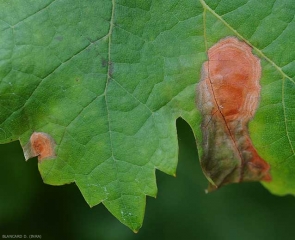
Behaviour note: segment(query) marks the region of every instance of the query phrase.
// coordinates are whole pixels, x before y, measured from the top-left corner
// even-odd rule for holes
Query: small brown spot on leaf
[[[102,67],[107,67],[108,63],[108,61],[104,58],[102,58],[102,63],[101,61]]]
[[[114,71],[114,67],[113,62],[109,62],[108,65],[109,65],[108,69],[108,73],[109,77],[112,77]]]
[[[236,37],[228,37],[220,41],[209,49],[208,54],[208,60],[203,64],[202,71],[202,77],[197,89],[197,99],[198,107],[203,115],[202,129],[203,135],[203,154],[201,162],[203,169],[207,176],[212,182],[209,188],[209,191],[226,184],[234,182],[249,181],[271,180],[269,172],[270,166],[258,154],[251,141],[248,131],[248,123],[253,117],[255,113],[259,102],[260,88],[259,82],[261,75],[261,67],[259,58],[252,54],[252,48],[244,42],[239,41]]]
[[[57,36],[54,38],[58,41],[62,41],[63,40],[63,36]]]
[[[41,132],[35,132],[31,135],[30,140],[24,148],[24,152],[26,160],[30,158],[38,156],[38,161],[40,162],[45,159],[53,158],[56,156],[55,151],[55,145],[56,145],[53,139],[49,134]]]

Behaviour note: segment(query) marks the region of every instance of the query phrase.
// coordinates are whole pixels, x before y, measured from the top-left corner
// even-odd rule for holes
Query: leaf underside
[[[180,117],[189,123],[198,142],[201,138],[200,122],[201,116],[195,105],[196,85],[200,79],[201,66],[206,59],[206,50],[225,36],[235,36],[249,44],[261,60],[262,70],[260,103],[255,116],[249,126],[250,136],[260,156],[270,164],[272,179],[271,183],[263,183],[271,192],[281,195],[295,193],[294,155],[295,123],[295,102],[292,98],[295,94],[294,76],[295,72],[295,52],[289,49],[295,49],[295,9],[292,0],[236,0],[204,1],[190,0],[178,1],[84,0],[45,0],[41,1],[1,0],[0,5],[0,105],[0,144],[18,140],[25,146],[33,132],[43,132],[54,138],[56,158],[41,161],[38,165],[44,183],[57,185],[75,182],[89,205],[93,206],[102,202],[121,222],[136,231],[141,227],[144,215],[146,195],[155,197],[157,192],[155,173],[156,169],[175,176],[178,155],[177,138],[175,122]]]

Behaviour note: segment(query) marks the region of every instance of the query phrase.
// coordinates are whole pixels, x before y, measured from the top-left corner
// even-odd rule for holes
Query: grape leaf
[[[261,97],[260,104],[254,119],[250,123],[250,136],[258,152],[271,166],[272,182],[263,184],[275,194],[295,194],[294,167],[294,109],[292,97],[295,93],[294,81],[295,67],[295,40],[295,9],[291,0],[255,1],[247,0],[191,1],[166,0],[162,1],[140,0],[84,0],[47,0],[39,1],[1,0],[0,5],[0,105],[0,144],[18,140],[25,149],[33,132],[44,132],[56,143],[54,157],[39,161],[38,168],[45,183],[55,185],[76,183],[88,204],[92,206],[102,203],[124,224],[136,231],[141,227],[144,215],[146,195],[155,197],[157,192],[155,173],[156,169],[175,176],[178,154],[175,120],[180,117],[187,121],[193,130],[198,143],[201,138],[201,115],[195,105],[196,85],[199,80],[202,63],[206,60],[206,50],[223,37],[235,36],[249,44],[262,62]],[[202,150],[198,144],[200,155]]]

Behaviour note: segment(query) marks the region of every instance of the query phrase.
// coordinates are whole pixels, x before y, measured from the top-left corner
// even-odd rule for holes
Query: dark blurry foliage
[[[258,183],[247,183],[230,185],[210,194],[205,194],[204,190],[207,186],[207,182],[200,168],[193,135],[188,125],[182,120],[177,121],[179,140],[179,164],[176,178],[169,176],[157,171],[158,195],[156,199],[148,197],[144,223],[138,234],[135,234],[111,215],[101,204],[91,209],[84,200],[77,187],[73,184],[57,187],[43,184],[37,168],[37,159],[35,158],[25,163],[21,147],[18,142],[0,146],[0,236],[12,234],[42,235],[42,239],[126,240],[151,239],[155,240],[174,239],[229,240],[295,239],[295,198],[291,196],[280,197],[272,195]]]

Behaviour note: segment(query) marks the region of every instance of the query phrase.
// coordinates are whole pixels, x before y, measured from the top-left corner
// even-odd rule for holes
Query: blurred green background
[[[102,204],[90,209],[84,200],[78,189],[74,184],[58,187],[43,184],[37,168],[37,158],[25,162],[21,148],[18,142],[0,146],[0,236],[12,234],[42,235],[42,239],[125,240],[162,239],[202,239],[211,240],[236,239],[240,240],[283,239],[295,239],[295,198],[291,196],[280,197],[272,195],[258,183],[247,183],[230,185],[210,194],[205,194],[204,190],[207,186],[207,181],[203,175],[199,165],[195,143],[191,129],[181,118],[177,123],[179,142],[179,162],[176,178],[167,175],[157,171],[158,195],[156,199],[148,197],[145,218],[142,229],[136,234],[123,225],[110,214]]]

